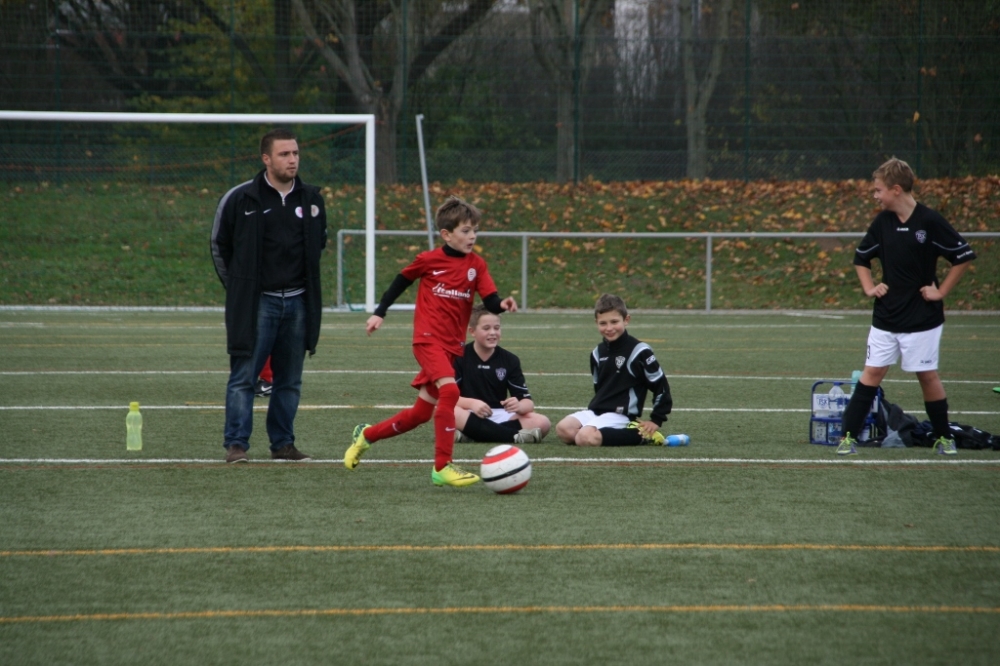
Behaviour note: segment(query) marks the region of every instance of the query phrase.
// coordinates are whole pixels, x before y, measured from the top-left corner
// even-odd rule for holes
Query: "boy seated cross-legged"
[[[374,313],[365,323],[368,336],[379,329],[390,306],[415,281],[419,280],[413,323],[413,352],[421,370],[411,384],[419,393],[414,405],[375,425],[361,424],[355,427],[352,436],[353,442],[345,453],[344,464],[349,471],[357,468],[361,458],[374,442],[405,433],[433,419],[435,448],[431,480],[434,485],[461,487],[477,483],[481,478],[451,463],[456,429],[455,409],[461,394],[455,380],[454,360],[461,355],[474,297],[478,293],[486,309],[494,314],[517,311],[517,304],[511,296],[501,300],[484,259],[474,252],[481,212],[474,206],[453,195],[437,210],[436,221],[444,246],[420,254],[400,272],[383,295]]]
[[[455,362],[455,376],[461,395],[455,411],[458,443],[466,441],[519,444],[540,442],[550,429],[551,424],[548,418],[534,411],[534,403],[528,390],[519,358],[499,345],[501,337],[501,319],[481,305],[476,305],[472,311],[469,326],[473,341],[465,345],[464,352]]]
[[[631,336],[625,329],[630,320],[625,301],[616,295],[603,294],[595,305],[595,320],[603,340],[590,354],[590,366],[595,393],[587,409],[566,416],[555,427],[560,441],[581,446],[614,446],[663,445],[667,438],[658,431],[672,409],[672,400],[668,381],[649,345]],[[646,393],[652,393],[652,407],[649,420],[641,420]]]

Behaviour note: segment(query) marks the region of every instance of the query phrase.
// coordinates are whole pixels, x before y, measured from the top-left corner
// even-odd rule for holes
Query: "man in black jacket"
[[[226,290],[225,318],[231,371],[227,388],[224,439],[228,462],[246,462],[253,422],[254,383],[269,355],[274,381],[266,421],[272,459],[301,460],[309,457],[295,447],[294,420],[300,400],[304,353],[314,354],[320,328],[321,298],[319,260],[327,239],[325,206],[319,189],[306,184],[298,177],[299,151],[296,136],[285,129],[275,129],[262,136],[260,147],[264,168],[253,179],[231,189],[220,200],[212,229],[211,248],[216,270]]]

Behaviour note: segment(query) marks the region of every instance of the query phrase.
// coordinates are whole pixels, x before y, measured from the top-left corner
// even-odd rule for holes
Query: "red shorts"
[[[418,389],[428,384],[432,385],[438,380],[445,377],[455,378],[454,361],[459,356],[435,344],[414,344],[413,349],[413,355],[422,369],[411,383],[411,386]]]

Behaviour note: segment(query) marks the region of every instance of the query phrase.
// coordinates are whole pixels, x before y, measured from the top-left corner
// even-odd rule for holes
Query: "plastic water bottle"
[[[828,393],[829,399],[829,403],[831,415],[837,415],[843,412],[845,407],[845,393],[839,384],[834,384]]]
[[[851,385],[851,393],[853,394],[859,381],[862,374],[862,370],[855,370],[852,372]]]
[[[665,436],[665,446],[687,446],[690,442],[690,437],[686,434],[673,434]]]
[[[142,416],[139,410],[139,402],[130,402],[129,411],[126,417],[126,424],[127,434],[126,441],[128,451],[137,451],[142,449]]]

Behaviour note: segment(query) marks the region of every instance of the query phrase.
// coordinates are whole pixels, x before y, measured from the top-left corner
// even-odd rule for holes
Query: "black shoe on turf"
[[[246,452],[242,447],[235,445],[227,447],[226,463],[248,463],[248,457]]]
[[[271,454],[272,459],[279,460],[286,460],[297,461],[309,459],[312,457],[300,451],[293,445],[290,444],[276,451],[272,449]]]
[[[270,395],[272,391],[272,384],[260,378],[256,383],[254,389],[255,397],[265,397]]]

